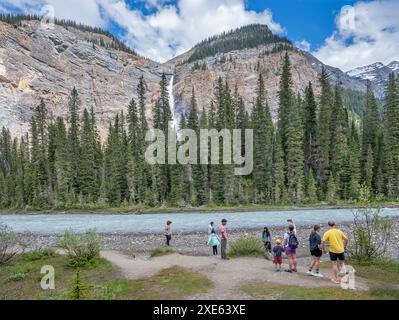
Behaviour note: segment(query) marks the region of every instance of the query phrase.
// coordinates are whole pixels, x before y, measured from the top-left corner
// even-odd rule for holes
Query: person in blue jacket
[[[218,254],[218,252],[217,248],[220,244],[220,240],[214,229],[213,229],[209,237],[208,244],[209,245],[212,247],[212,254],[213,256],[217,256]]]

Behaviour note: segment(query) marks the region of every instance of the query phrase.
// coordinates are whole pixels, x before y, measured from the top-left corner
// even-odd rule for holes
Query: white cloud
[[[145,6],[155,9],[152,15],[144,15],[141,11],[133,9],[125,4],[124,0],[38,0],[34,1],[22,0],[3,0],[1,2],[25,10],[34,8],[38,13],[43,5],[48,4],[54,7],[56,17],[74,20],[83,23],[96,26],[105,26],[109,19],[120,25],[125,31],[124,41],[139,53],[149,58],[162,62],[186,51],[198,42],[210,36],[248,24],[253,23],[267,24],[271,30],[278,33],[283,32],[283,28],[273,20],[271,11],[267,9],[262,12],[249,11],[245,9],[244,0],[178,0],[176,5],[171,5],[165,0],[145,0]]]
[[[46,3],[54,7],[55,17],[63,19],[70,19],[80,23],[82,23],[93,26],[101,27],[106,25],[104,19],[101,15],[99,6],[98,5],[98,1],[94,0],[67,0],[69,1],[61,0],[46,0]]]
[[[26,14],[43,14],[42,9],[46,9],[46,6],[51,6],[56,18],[65,19],[69,19],[81,23],[93,26],[101,27],[106,25],[106,20],[101,16],[100,9],[97,0],[38,0],[33,1],[31,0],[1,0],[0,7],[0,11],[7,12],[9,8],[14,9],[11,11],[20,10]]]
[[[382,1],[362,2],[358,2],[352,7],[346,6],[342,8],[336,19],[336,29],[332,35],[326,39],[324,44],[317,50],[313,54],[324,63],[340,68],[345,71],[361,66],[377,62],[388,63],[394,60],[399,60],[399,21],[398,17],[399,9],[399,1],[395,0],[380,0]]]
[[[300,40],[302,41],[297,41],[295,42],[295,46],[300,49],[306,51],[310,51],[311,44],[308,41],[304,40]]]
[[[275,32],[283,32],[282,26],[273,21],[272,14],[269,9],[259,13],[252,11],[246,11],[243,0],[179,0],[176,5],[165,5],[159,8],[154,14],[146,16],[139,11],[129,9],[123,0],[98,0],[106,13],[123,28],[127,31],[125,41],[133,47],[140,53],[150,58],[160,61],[165,61],[189,49],[198,42],[212,35],[251,23],[261,23],[266,24]]]

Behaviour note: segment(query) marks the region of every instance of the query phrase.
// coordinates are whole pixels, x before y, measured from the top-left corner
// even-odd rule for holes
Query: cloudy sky
[[[310,51],[323,62],[346,71],[356,67],[377,62],[388,63],[394,60],[399,60],[399,0],[352,1],[338,0],[67,0],[0,0],[0,13],[10,12],[25,13],[39,13],[54,12],[56,17],[69,19],[109,30],[142,55],[155,60],[163,62],[189,49],[198,42],[209,36],[251,23],[266,23],[274,33],[286,36],[302,49]]]

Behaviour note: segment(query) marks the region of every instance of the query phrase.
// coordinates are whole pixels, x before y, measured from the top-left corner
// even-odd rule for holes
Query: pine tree
[[[139,124],[139,128],[137,136],[138,156],[138,162],[137,167],[139,171],[138,186],[138,201],[141,203],[145,201],[145,194],[152,191],[148,190],[151,188],[151,180],[150,169],[148,165],[145,161],[145,136],[148,129],[148,125],[145,113],[146,97],[146,84],[143,76],[141,76],[137,88],[138,102]],[[152,196],[149,197],[152,198]]]
[[[384,171],[386,192],[388,196],[397,196],[399,193],[399,96],[398,81],[395,75],[391,73],[388,79],[388,83],[385,108],[384,113],[384,129],[385,139],[384,143],[385,147],[384,158]]]
[[[255,202],[266,202],[271,200],[272,190],[272,150],[273,126],[271,116],[266,97],[266,92],[262,75],[260,73],[258,80],[256,101],[252,115],[252,124],[254,132],[254,170],[253,168],[254,185],[256,189],[256,195]]]
[[[80,180],[80,189],[83,196],[86,200],[86,202],[92,202],[96,200],[98,196],[98,185],[96,167],[96,147],[94,135],[94,130],[92,120],[90,115],[86,108],[84,109],[83,118],[83,122],[81,136],[80,171],[79,182]]]
[[[72,185],[73,191],[78,195],[80,191],[80,183],[79,179],[80,173],[80,155],[81,149],[79,136],[80,134],[79,111],[80,107],[80,100],[76,88],[74,87],[71,92],[68,102],[68,119],[69,127],[68,134],[69,156],[71,164],[72,181]]]
[[[58,117],[55,122],[55,146],[55,157],[54,164],[56,187],[55,186],[56,197],[60,202],[64,203],[68,200],[73,202],[72,199],[67,199],[66,195],[70,194],[72,186],[72,167],[69,155],[69,149],[66,129],[65,124],[63,118]]]
[[[317,129],[318,129],[317,136],[317,149],[318,153],[317,158],[317,180],[319,187],[319,191],[321,199],[327,190],[327,182],[330,175],[330,145],[331,141],[330,124],[333,97],[328,74],[325,68],[323,68],[319,80],[321,88],[321,92],[319,106],[318,122]]]
[[[275,203],[285,203],[287,199],[286,200],[285,176],[285,169],[283,149],[280,134],[278,129],[275,131],[273,145],[273,166],[272,175],[273,181],[272,179],[273,185],[273,199]]]
[[[211,164],[212,182],[212,190],[213,200],[216,204],[220,205],[225,203],[225,170],[223,165],[221,162],[222,158],[223,147],[221,141],[219,144],[219,164]],[[210,119],[210,123],[214,122],[215,129],[219,131],[226,127],[225,106],[225,90],[222,79],[219,77],[215,90],[215,96],[216,110],[215,119]],[[210,116],[214,117],[213,116],[213,110],[211,110]]]
[[[208,175],[208,171],[209,165],[205,164],[201,164],[201,168],[203,176],[203,186],[204,204],[208,203],[210,199],[210,179]],[[199,121],[199,128],[202,129],[209,129],[208,119],[207,114],[205,108],[203,108],[202,111]]]
[[[366,167],[364,169],[364,178],[363,176],[364,181],[363,182],[368,189],[369,187],[369,190],[372,190],[373,177],[374,165],[374,157],[371,145],[370,144],[367,153],[367,158],[365,162],[366,163]]]
[[[341,95],[341,89],[339,85],[339,81],[338,79],[334,92],[334,99],[330,121],[330,153],[329,160],[331,171],[330,175],[334,178],[336,185],[337,192],[342,191],[342,187],[339,183],[339,179],[342,174],[342,169],[346,161],[345,157],[345,153],[348,148],[347,141],[348,143],[348,116],[347,111],[344,107]]]
[[[153,109],[153,118],[154,128],[159,129],[167,136],[169,129],[169,123],[172,119],[172,115],[170,109],[166,75],[163,73],[160,83],[160,96]],[[168,161],[164,164],[158,164],[153,167],[153,183],[155,187],[156,185],[155,195],[157,202],[161,203],[167,200],[168,196],[171,189],[171,179],[170,181],[171,174],[170,170],[174,168],[170,167]],[[168,149],[166,146],[165,150],[165,154],[168,155]]]
[[[133,98],[128,105],[128,156],[127,154],[128,162],[128,183],[131,196],[133,203],[136,204],[140,199],[140,171],[141,166],[140,161],[140,146],[142,142],[138,140],[142,138],[140,131],[138,112],[136,103]]]
[[[110,124],[107,147],[105,151],[104,160],[104,181],[108,203],[115,206],[121,205],[121,204],[129,199],[129,192],[127,178],[127,136],[124,127],[124,116],[122,112],[121,114],[115,116],[114,125]]]
[[[305,177],[306,181],[305,186],[306,184],[306,197],[308,201],[312,203],[317,201],[316,183],[314,177],[313,171],[309,171]]]
[[[362,131],[361,154],[361,179],[364,184],[368,178],[372,180],[366,183],[370,188],[370,190],[377,190],[377,185],[376,181],[377,177],[378,163],[377,159],[378,155],[380,130],[380,118],[378,108],[371,85],[371,81],[367,81],[366,105],[365,106],[362,122]],[[366,172],[370,169],[369,159],[373,162],[373,166],[371,174],[373,176],[369,176],[370,172]],[[369,157],[369,151],[373,152],[373,158]]]
[[[33,193],[31,201],[34,206],[39,207],[45,207],[49,204],[50,200],[49,164],[48,161],[48,142],[47,119],[47,110],[42,99],[40,103],[35,109],[35,113],[31,120],[31,165],[29,171],[31,177]]]
[[[225,180],[224,187],[224,202],[231,205],[236,203],[237,197],[236,193],[237,187],[236,183],[237,183],[236,177],[234,176],[234,172],[233,155],[232,148],[228,152],[231,160],[231,164],[224,163],[223,166]],[[231,92],[227,80],[226,80],[224,85],[223,96],[224,114],[225,118],[224,121],[225,125],[224,128],[228,130],[230,134],[230,143],[233,147],[233,139],[232,141],[233,134],[233,130],[236,126],[235,122],[236,114],[235,107]]]
[[[200,156],[199,148],[200,144],[200,126],[198,118],[198,113],[197,104],[195,96],[194,87],[192,91],[191,103],[191,107],[188,119],[187,128],[194,130],[197,136],[197,164],[192,164],[191,167],[192,176],[195,198],[195,205],[203,205],[206,199],[205,186],[205,181],[204,177],[203,166],[199,164]]]
[[[304,176],[303,133],[302,123],[299,110],[299,107],[292,89],[291,66],[288,54],[287,52],[284,59],[282,77],[281,75],[279,94],[279,125],[284,155],[285,167],[286,171],[285,178],[289,200],[296,202],[301,200],[303,195],[304,180]]]
[[[347,196],[341,197],[344,199],[357,199],[359,191],[360,185],[359,183],[360,179],[360,141],[359,137],[358,130],[354,121],[352,121],[349,137],[349,144],[348,142],[349,147],[347,153],[347,160],[345,161],[345,165],[347,168],[348,174],[344,175],[348,178],[348,187]]]
[[[317,165],[316,162],[317,153],[316,149],[317,125],[317,106],[313,91],[311,82],[310,81],[307,87],[306,86],[305,95],[304,108],[303,112],[304,134],[304,148],[305,170],[307,175],[311,171],[313,177],[313,172],[316,172]],[[309,181],[309,179],[306,180]]]

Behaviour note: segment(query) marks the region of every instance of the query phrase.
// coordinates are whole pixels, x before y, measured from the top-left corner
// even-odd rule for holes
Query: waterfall
[[[176,114],[175,113],[175,103],[173,91],[174,77],[174,75],[172,75],[168,86],[169,100],[169,104],[172,117],[173,121],[173,126],[177,131],[178,129],[178,118]]]

